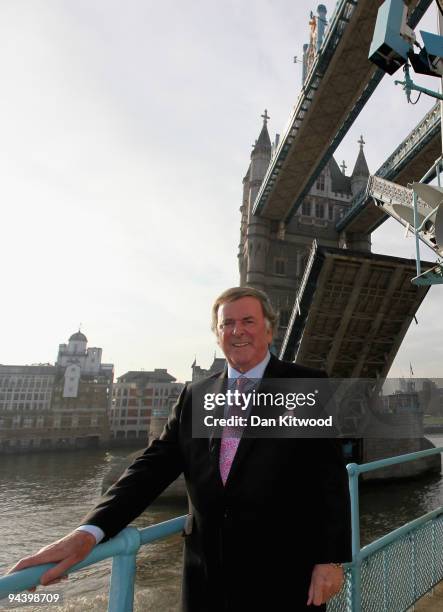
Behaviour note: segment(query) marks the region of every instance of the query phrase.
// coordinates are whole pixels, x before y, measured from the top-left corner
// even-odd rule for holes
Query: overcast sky
[[[292,63],[309,37],[309,12],[317,3],[289,0],[162,0],[133,0],[125,3],[112,0],[11,0],[2,4],[0,24],[2,92],[0,99],[0,196],[3,210],[0,248],[2,275],[0,364],[54,363],[59,345],[81,326],[91,345],[103,347],[104,361],[114,363],[117,376],[130,369],[166,368],[180,380],[190,379],[193,356],[203,368],[210,366],[216,345],[209,326],[211,300],[226,287],[238,284],[237,254],[242,184],[252,146],[261,129],[263,109],[269,109],[271,138],[283,132],[301,86],[301,65]],[[392,77],[386,77],[337,152],[337,161],[345,160],[351,172],[358,150],[357,139],[364,134],[369,168],[374,172],[434,102],[423,96],[418,105],[409,107]],[[410,361],[417,376],[440,376],[442,324],[442,286],[433,289],[418,313],[419,325],[410,329],[391,374],[408,374]],[[373,235],[374,251],[410,257],[414,254],[413,238],[404,239],[402,226],[389,222]],[[430,11],[422,25],[434,32],[435,13]],[[330,16],[335,2],[325,2]]]

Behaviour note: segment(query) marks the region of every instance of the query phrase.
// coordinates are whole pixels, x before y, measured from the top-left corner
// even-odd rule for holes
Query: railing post
[[[134,589],[136,570],[136,555],[140,547],[140,533],[135,527],[128,527],[121,532],[120,536],[123,536],[125,547],[124,553],[113,557],[111,578],[110,582],[108,612],[133,612]]]
[[[352,612],[361,612],[361,569],[360,546],[360,533],[359,510],[359,473],[357,464],[353,463],[347,465],[347,469],[349,477],[349,483],[351,506],[352,545]]]
[[[421,276],[421,268],[420,247],[418,229],[418,225],[417,196],[414,191],[413,196],[414,229],[416,248],[416,266],[417,276]]]

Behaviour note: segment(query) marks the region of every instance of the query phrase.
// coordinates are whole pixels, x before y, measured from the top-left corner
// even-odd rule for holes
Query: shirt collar
[[[268,364],[271,356],[269,350],[268,351],[264,359],[258,364],[248,371],[244,373],[240,372],[235,369],[228,363],[228,379],[236,379],[242,376],[249,379],[261,379]]]

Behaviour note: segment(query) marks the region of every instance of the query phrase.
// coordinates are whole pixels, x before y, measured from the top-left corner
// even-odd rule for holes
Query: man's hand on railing
[[[313,570],[309,589],[307,605],[311,605],[318,606],[326,602],[341,590],[344,580],[344,572],[342,567],[334,564],[316,564]]]
[[[73,531],[63,538],[52,543],[39,550],[36,554],[23,558],[8,571],[8,574],[22,570],[32,566],[48,563],[57,563],[57,565],[45,572],[42,576],[40,582],[43,585],[53,584],[59,581],[65,574],[68,569],[81,561],[88,556],[96,544],[95,537],[91,534],[84,531]]]

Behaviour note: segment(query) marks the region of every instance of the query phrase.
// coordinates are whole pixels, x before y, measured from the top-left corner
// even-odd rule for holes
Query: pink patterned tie
[[[219,466],[221,478],[224,485],[225,485],[240,441],[241,435],[241,428],[237,427],[227,427],[224,428],[222,435],[220,449]],[[242,393],[248,380],[247,378],[242,377],[238,377],[236,381],[236,390]],[[243,413],[241,410],[242,401],[239,405],[229,406],[228,416],[238,413]]]

